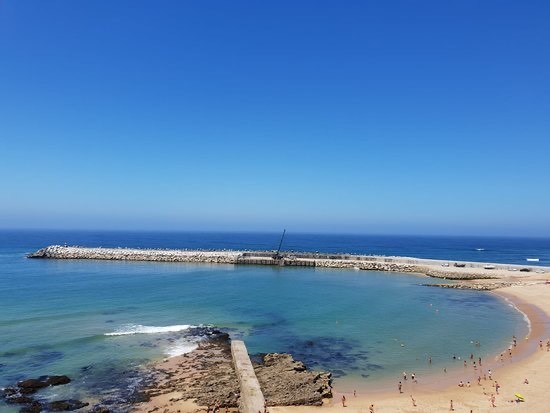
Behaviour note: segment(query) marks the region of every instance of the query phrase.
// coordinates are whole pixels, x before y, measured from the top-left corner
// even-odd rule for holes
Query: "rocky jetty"
[[[459,289],[463,289],[483,291],[489,291],[508,286],[513,285],[509,283],[492,283],[488,284],[470,283],[454,283],[452,284],[422,284],[423,286],[444,288]]]
[[[299,361],[295,361],[290,354],[284,354],[273,353],[263,356],[263,363],[254,365],[254,369],[262,390],[264,396],[269,406],[281,406],[302,405],[319,406],[323,404],[323,399],[332,397],[331,377],[330,373],[322,372],[308,371],[305,365]]]
[[[141,249],[119,248],[93,248],[77,247],[53,245],[39,250],[34,253],[28,255],[28,258],[72,259],[111,260],[134,261],[182,262],[209,263],[220,263],[235,264],[241,253],[237,252],[223,251],[166,250],[158,249]]]
[[[137,261],[178,262],[224,264],[298,266],[365,270],[423,274],[431,277],[458,280],[493,279],[508,277],[520,273],[524,276],[528,276],[530,272],[545,274],[550,272],[550,268],[538,266],[523,267],[518,271],[517,265],[501,264],[488,264],[472,262],[452,262],[441,260],[420,259],[405,257],[394,257],[340,254],[300,253],[290,253],[278,254],[268,251],[226,251],[176,250],[116,248],[94,248],[52,245],[28,255],[29,258],[108,260]]]

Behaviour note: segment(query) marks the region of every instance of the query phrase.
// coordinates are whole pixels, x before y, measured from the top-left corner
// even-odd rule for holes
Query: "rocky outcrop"
[[[322,405],[323,399],[332,397],[331,377],[330,373],[322,372],[308,371],[305,365],[299,361],[295,361],[290,354],[269,353],[263,357],[263,363],[255,365],[254,369],[262,390],[264,396],[269,406],[311,405],[316,406]]]
[[[200,406],[237,408],[239,404],[240,388],[232,360],[230,340],[228,334],[218,334],[203,340],[197,349],[184,355],[157,362],[150,366],[151,376],[148,387],[143,392],[152,399],[145,406],[163,411],[176,412],[180,401],[192,400]],[[262,363],[254,363],[254,369],[262,391],[269,405],[321,405],[323,398],[332,397],[330,373],[308,371],[303,363],[294,360],[290,354],[265,354]],[[165,401],[168,394],[169,400]]]
[[[219,332],[214,334],[201,342],[198,348],[189,353],[160,362],[151,365],[151,374],[150,383],[144,392],[153,402],[160,396],[175,393],[170,403],[176,403],[180,400],[195,400],[197,404],[202,406],[237,407],[240,390],[238,381],[232,363],[229,335]]]
[[[89,403],[70,399],[72,400],[65,400],[55,401],[47,404],[46,408],[50,411],[56,412],[63,411],[72,411],[80,409],[89,405]]]
[[[423,286],[444,288],[457,289],[465,289],[483,291],[489,291],[514,285],[519,285],[519,283],[503,282],[486,282],[482,283],[473,281],[475,282],[469,282],[442,284],[422,284]]]
[[[59,376],[43,376],[36,379],[29,379],[18,382],[15,386],[8,387],[2,390],[2,395],[6,404],[13,404],[22,405],[20,412],[25,413],[37,413],[43,411],[72,411],[80,409],[89,405],[89,403],[76,400],[61,400],[49,402],[40,401],[35,398],[34,394],[45,387],[63,385],[72,382],[68,376],[63,375]]]
[[[50,386],[54,386],[66,384],[71,381],[69,377],[64,375],[60,376],[43,376],[36,379],[29,379],[22,381],[18,382],[16,388],[12,387],[6,388],[3,393],[6,394],[6,392],[19,393],[27,395],[32,394],[42,388]]]

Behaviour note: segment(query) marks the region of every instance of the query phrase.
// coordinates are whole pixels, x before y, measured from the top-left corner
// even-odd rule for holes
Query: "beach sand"
[[[491,279],[490,283],[504,286],[490,293],[496,294],[507,300],[525,314],[530,321],[531,329],[528,337],[517,337],[518,346],[512,348],[512,357],[508,353],[508,349],[503,348],[503,362],[497,353],[493,360],[483,360],[483,366],[474,371],[470,361],[463,372],[437,373],[423,382],[420,378],[419,383],[404,382],[403,393],[399,393],[397,387],[400,377],[395,379],[395,388],[388,392],[348,393],[340,393],[337,387],[333,389],[334,398],[327,400],[322,407],[301,406],[283,407],[268,407],[270,413],[304,413],[319,411],[327,413],[336,412],[370,412],[369,407],[374,404],[374,412],[436,412],[449,411],[452,399],[454,411],[458,412],[523,411],[531,413],[550,413],[550,353],[546,347],[546,340],[550,339],[550,282],[549,272],[542,274],[530,273],[511,273],[507,271],[491,271],[492,275],[497,275],[498,279]],[[161,411],[166,413],[207,411],[205,408],[188,401],[178,400],[176,393],[170,397],[162,396],[143,406],[139,412]],[[470,387],[458,387],[459,380],[472,383]],[[490,367],[492,371],[492,379],[482,379]],[[524,402],[516,402],[516,392],[524,396]],[[489,280],[470,280],[471,284],[483,284]],[[490,399],[494,393],[496,407],[492,407]],[[342,395],[346,396],[346,407],[342,407]],[[500,384],[499,394],[496,393],[495,382]],[[538,348],[540,339],[543,343],[543,349]],[[482,377],[479,385],[477,379],[478,375]],[[411,395],[415,400],[416,406],[413,406]],[[528,378],[528,384],[523,382]]]

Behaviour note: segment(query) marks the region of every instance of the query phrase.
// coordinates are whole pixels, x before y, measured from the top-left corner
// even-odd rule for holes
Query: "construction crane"
[[[273,259],[280,259],[284,257],[280,254],[280,252],[281,248],[286,231],[286,229],[284,229],[279,244],[278,248],[274,256],[273,255]]]

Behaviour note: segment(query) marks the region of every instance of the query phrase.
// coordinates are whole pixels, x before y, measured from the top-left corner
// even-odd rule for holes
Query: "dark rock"
[[[34,402],[35,401],[31,398],[27,396],[19,395],[15,395],[17,396],[9,397],[5,398],[6,403],[11,404],[30,404]]]
[[[21,381],[17,384],[20,389],[21,393],[26,394],[30,394],[34,393],[38,390],[40,389],[49,386],[45,382],[37,379],[29,379],[27,380]]]
[[[18,390],[12,387],[9,387],[2,389],[2,396],[4,397],[8,397],[18,393]]]
[[[111,413],[111,411],[109,408],[102,406],[94,406],[90,411],[89,413]]]
[[[131,403],[141,403],[150,401],[150,397],[146,394],[142,392],[135,392],[130,396],[129,401]]]
[[[59,375],[61,376],[48,376],[45,381],[46,384],[50,386],[55,386],[67,384],[71,382],[71,380],[68,376],[64,375]]]
[[[31,404],[20,409],[19,413],[39,413],[43,410],[43,406],[38,402],[37,401],[33,401]]]
[[[47,409],[51,411],[73,411],[85,407],[90,404],[86,402],[82,402],[78,400],[61,400],[59,401],[55,401],[48,404]]]

